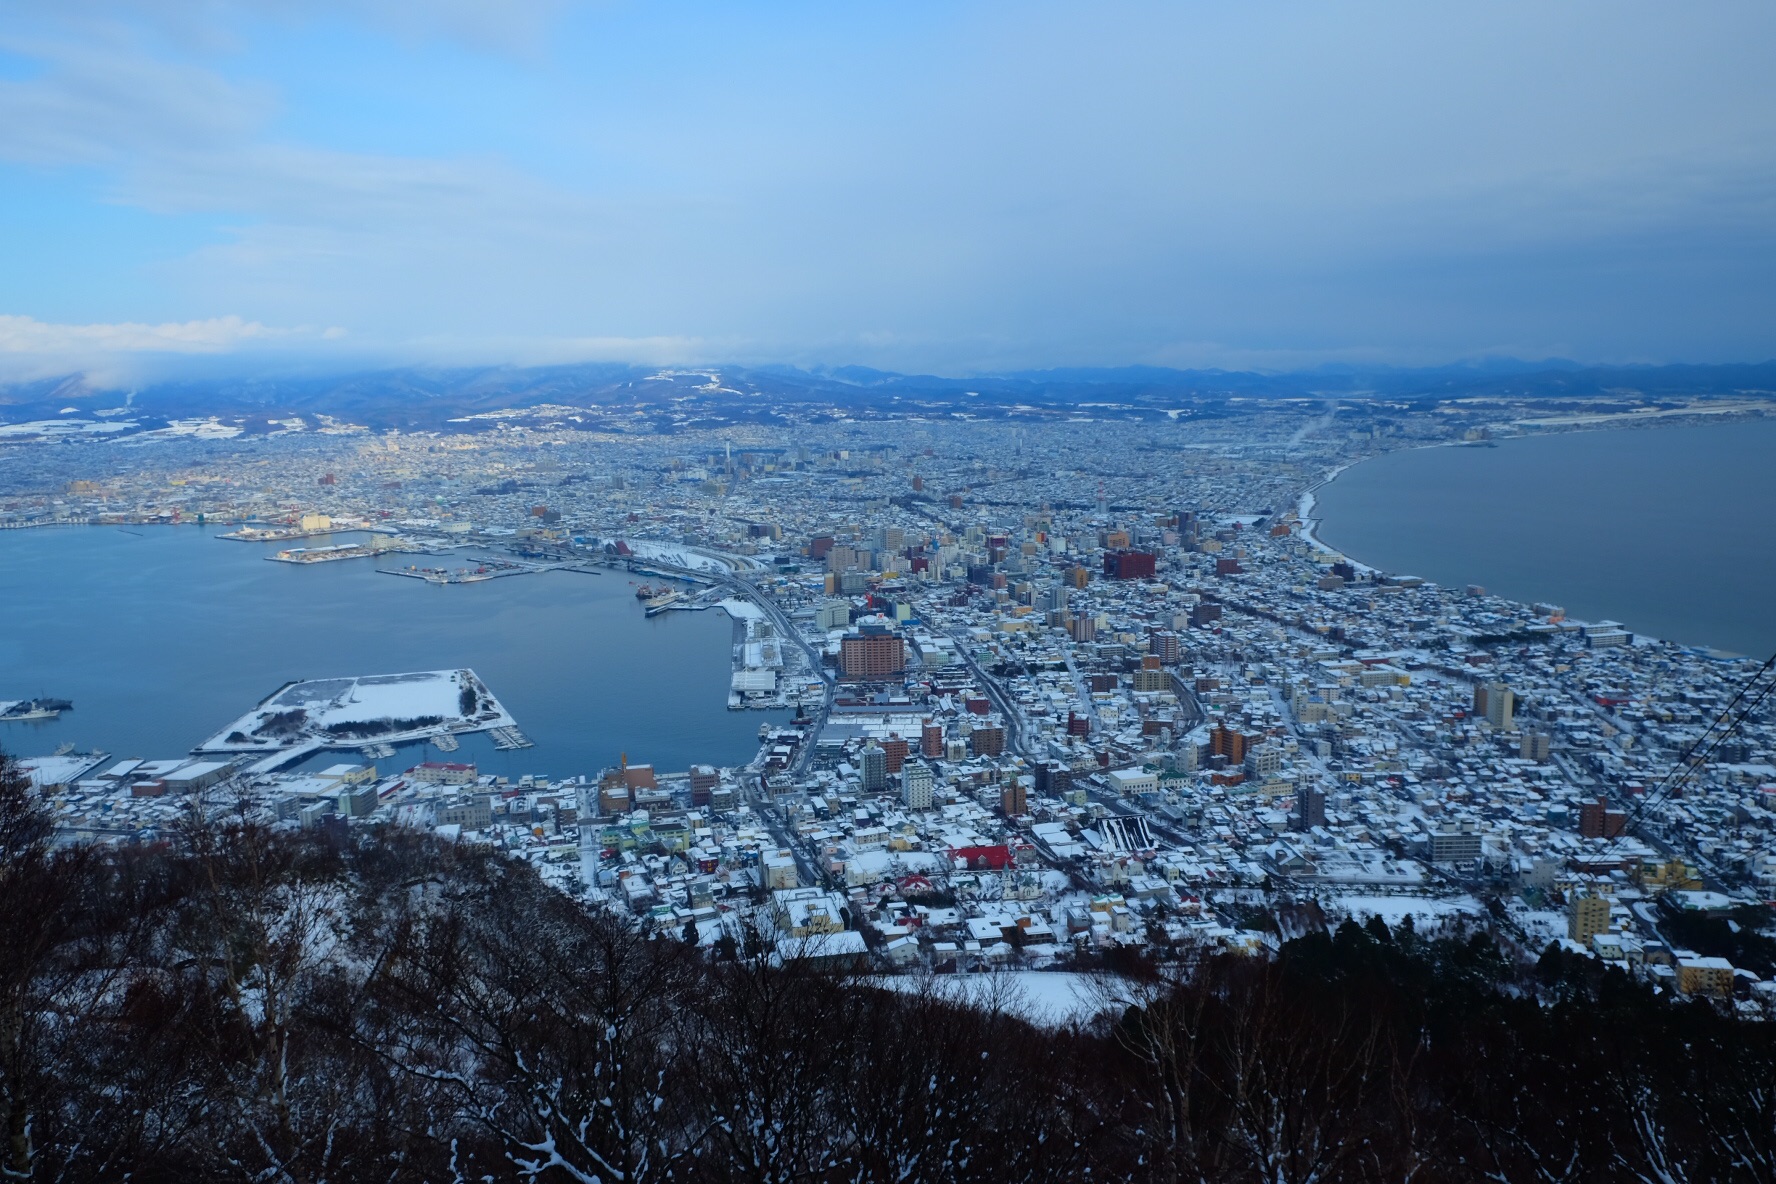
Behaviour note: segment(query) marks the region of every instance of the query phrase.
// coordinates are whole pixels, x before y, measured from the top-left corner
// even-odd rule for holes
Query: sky
[[[1038,367],[1136,364],[1281,370],[1331,363],[1419,365],[1488,357],[1567,358],[1590,362],[1757,361],[1776,354],[1776,5],[1698,0],[1219,2],[702,3],[697,0],[0,0],[0,381],[82,371],[117,384],[191,369],[572,362],[857,364],[948,375]]]

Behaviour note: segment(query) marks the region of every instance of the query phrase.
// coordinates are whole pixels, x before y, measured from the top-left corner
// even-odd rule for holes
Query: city
[[[1278,904],[1309,906],[1323,919],[1492,928],[1531,959],[1555,941],[1685,995],[1715,996],[1755,1015],[1776,1008],[1776,967],[1689,948],[1695,922],[1760,908],[1776,887],[1772,716],[1756,712],[1722,744],[1714,727],[1758,663],[1634,635],[1631,623],[1570,620],[1557,604],[1524,604],[1366,567],[1317,539],[1314,489],[1352,462],[1391,449],[1549,430],[1512,405],[1233,403],[1213,418],[1074,413],[1064,420],[907,415],[799,429],[738,427],[657,434],[607,408],[517,410],[474,432],[379,432],[344,424],[242,441],[179,436],[70,447],[23,439],[11,446],[0,523],[9,526],[223,524],[240,538],[339,544],[278,552],[353,563],[431,553],[464,578],[578,567],[660,581],[646,612],[723,610],[735,621],[730,707],[778,709],[749,764],[658,769],[623,736],[608,736],[609,767],[517,776],[488,775],[448,755],[462,729],[524,722],[437,725],[436,750],[319,742],[269,755],[199,752],[22,754],[68,842],[152,842],[196,808],[221,816],[242,809],[304,829],[393,822],[507,852],[571,896],[713,949],[769,938],[808,957],[896,973],[1091,969],[1117,949],[1169,959],[1276,946]],[[327,746],[337,761],[281,772]],[[1748,413],[1731,403],[1694,406],[1697,415]],[[1139,453],[1138,476],[1112,458]]]

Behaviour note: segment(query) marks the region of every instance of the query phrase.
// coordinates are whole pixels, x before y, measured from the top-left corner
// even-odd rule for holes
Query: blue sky
[[[28,0],[0,0],[0,378],[84,371],[121,379],[193,365],[271,366],[574,361],[853,363],[951,373],[1020,367],[1130,364],[1280,368],[1334,361],[1416,364],[1492,355],[1609,361],[1754,360],[1776,353],[1776,8],[1766,3],[1115,3],[576,3],[571,0]]]

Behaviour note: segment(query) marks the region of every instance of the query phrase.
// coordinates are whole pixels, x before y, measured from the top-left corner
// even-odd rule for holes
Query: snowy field
[[[295,683],[284,688],[202,744],[198,752],[271,752],[312,745],[349,747],[374,742],[397,743],[449,732],[462,733],[516,725],[512,717],[470,669],[326,679]]]
[[[995,1008],[1017,1014],[1040,1026],[1061,1027],[1087,1023],[1105,1008],[1117,1008],[1114,978],[1101,981],[1094,976],[1075,972],[1008,970],[977,974],[889,976],[874,980],[880,986],[908,993],[929,990],[946,999],[988,1009]]]
[[[1431,898],[1412,896],[1375,895],[1345,895],[1321,898],[1320,904],[1329,917],[1342,913],[1359,922],[1378,916],[1390,927],[1398,926],[1407,916],[1413,917],[1415,926],[1447,920],[1458,916],[1481,917],[1485,912],[1484,906],[1476,899],[1467,895],[1450,898]]]

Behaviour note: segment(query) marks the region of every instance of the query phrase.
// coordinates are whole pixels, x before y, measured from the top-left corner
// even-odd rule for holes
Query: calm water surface
[[[1557,602],[1579,619],[1615,619],[1638,633],[1764,657],[1776,650],[1776,420],[1690,427],[1591,432],[1505,440],[1493,448],[1449,447],[1396,452],[1356,465],[1319,491],[1320,538],[1368,565],[1453,586],[1476,584],[1516,600]]]
[[[262,561],[279,546],[219,540],[214,529],[182,527],[24,529],[0,532],[0,699],[46,696],[71,699],[76,709],[53,722],[0,724],[0,745],[24,755],[42,755],[69,741],[122,756],[179,757],[288,680],[459,667],[473,667],[511,712],[535,748],[502,754],[483,737],[464,737],[459,756],[499,773],[593,774],[626,751],[630,760],[676,771],[693,763],[736,764],[751,759],[765,712],[728,712],[731,620],[721,612],[669,613],[647,621],[626,574],[551,572],[445,587],[376,572],[376,560],[358,559],[305,567]],[[428,755],[422,744],[381,763],[391,769]],[[381,562],[455,565],[463,561],[392,555]]]

